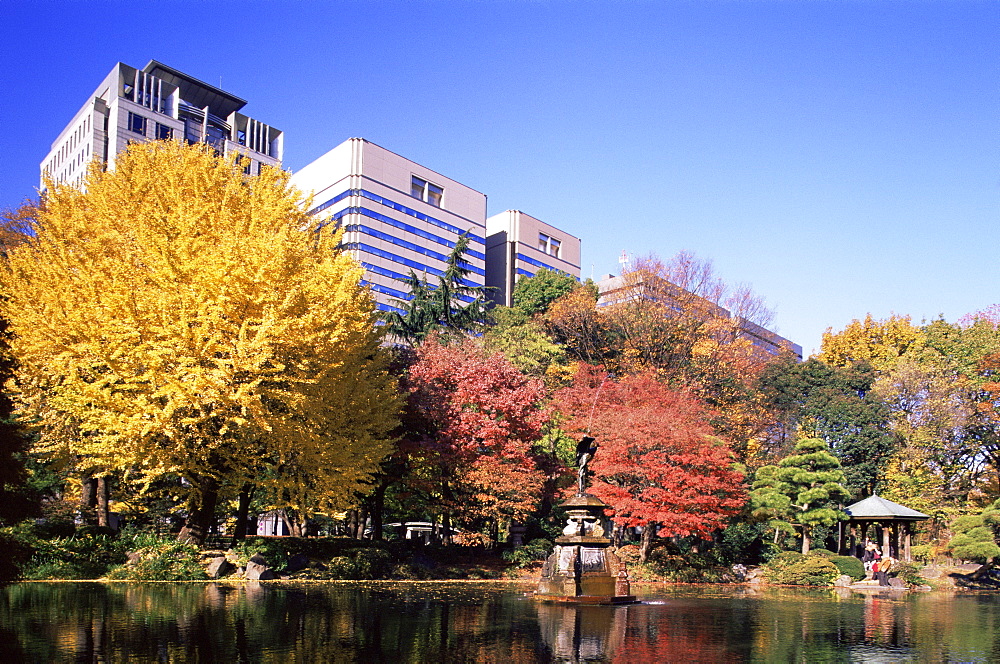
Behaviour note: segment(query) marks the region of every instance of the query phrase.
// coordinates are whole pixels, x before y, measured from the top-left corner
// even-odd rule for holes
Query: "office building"
[[[435,284],[446,268],[449,255],[461,235],[467,235],[470,241],[463,265],[470,271],[465,285],[481,288],[486,283],[485,248],[486,220],[486,195],[361,138],[351,138],[292,175],[292,183],[305,193],[313,195],[311,214],[321,214],[344,227],[343,245],[365,268],[365,282],[372,289],[379,311],[399,311],[398,302],[409,299],[409,289],[401,282],[412,273]]]
[[[646,276],[637,271],[624,276],[607,275],[596,283],[599,291],[598,308],[640,299],[659,302],[677,311],[685,310],[706,320],[713,318],[735,319],[740,335],[751,342],[759,350],[770,355],[777,355],[790,350],[798,360],[802,361],[802,350],[801,346],[747,319],[734,315],[727,309],[661,278],[653,276]]]
[[[522,212],[515,210],[508,210],[490,217],[486,221],[487,238],[486,243],[486,283],[491,289],[491,299],[498,305],[511,306],[513,289],[518,280],[523,277],[531,277],[543,268],[580,278],[581,243],[580,239]]]
[[[238,112],[247,104],[244,100],[151,59],[144,68],[138,69],[122,63],[116,64],[53,144],[50,151],[41,164],[42,174],[48,173],[57,183],[81,184],[89,164],[95,157],[112,165],[116,156],[131,142],[159,139],[179,139],[190,143],[205,142],[223,154],[237,152],[247,155],[250,161],[245,166],[247,173],[258,174],[261,164],[280,165],[283,148],[283,132]]]

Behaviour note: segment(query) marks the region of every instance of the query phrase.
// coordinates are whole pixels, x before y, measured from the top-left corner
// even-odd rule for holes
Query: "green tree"
[[[388,437],[398,411],[396,387],[384,368],[370,294],[360,287],[361,266],[337,248],[339,235],[306,215],[284,171],[266,168],[258,177],[247,177],[236,158],[220,158],[207,148],[164,141],[133,145],[117,159],[114,170],[90,169],[85,191],[49,182],[46,203],[39,215],[36,240],[11,250],[0,277],[6,299],[1,306],[14,334],[12,343],[24,407],[48,422],[43,441],[48,450],[81,458],[90,466],[131,472],[151,482],[164,477],[183,478],[188,500],[184,538],[202,541],[213,519],[218,497],[250,482],[266,484],[280,504],[298,511],[347,508],[390,448]]]
[[[787,520],[791,517],[791,497],[782,492],[781,482],[778,478],[779,467],[772,465],[760,467],[755,473],[750,498],[751,515],[755,520],[766,522],[768,528],[774,531],[774,544],[778,543],[781,533],[795,534],[794,526]]]
[[[790,359],[769,365],[760,378],[760,387],[783,425],[777,435],[789,437],[799,435],[822,438],[829,446],[843,465],[847,486],[854,495],[872,494],[883,480],[885,468],[893,451],[894,439],[889,426],[889,411],[872,389],[876,376],[869,365],[860,363],[844,368],[829,366],[815,359],[800,363]]]
[[[513,307],[529,316],[544,314],[556,299],[582,286],[574,277],[562,272],[542,268],[533,276],[519,279],[512,292]],[[597,288],[590,284],[591,289]]]
[[[794,453],[780,461],[777,467],[765,466],[758,470],[758,477],[765,478],[770,476],[775,490],[790,498],[790,521],[799,527],[802,537],[802,554],[809,552],[813,530],[818,526],[831,526],[848,516],[838,508],[839,502],[849,497],[849,493],[843,485],[844,475],[839,460],[830,452],[828,444],[820,438],[806,438],[796,444]]]
[[[410,300],[395,302],[400,311],[386,312],[383,316],[388,334],[414,347],[419,346],[430,333],[437,332],[444,334],[477,332],[483,328],[486,318],[486,288],[472,285],[467,278],[471,271],[463,256],[468,249],[469,237],[465,235],[459,237],[449,256],[444,273],[438,277],[436,286],[430,283],[426,274],[419,278],[412,270],[405,283],[409,288]]]
[[[984,568],[978,571],[976,576],[981,576],[994,566],[996,560],[1000,555],[1000,547],[997,543],[997,538],[1000,533],[1000,499],[985,508],[978,514],[962,516],[955,520],[951,526],[954,535],[948,543],[947,550],[956,558],[984,563]]]

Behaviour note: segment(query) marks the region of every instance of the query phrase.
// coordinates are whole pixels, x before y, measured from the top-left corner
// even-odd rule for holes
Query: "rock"
[[[916,590],[925,592],[929,592],[933,590],[931,586],[927,585],[922,585],[914,588]]]
[[[943,571],[939,568],[929,566],[922,569],[918,572],[919,576],[928,579],[934,579],[939,578],[943,575]]]
[[[127,560],[126,565],[135,565],[139,563],[142,559],[142,555],[136,552],[127,552],[126,555]]]
[[[889,583],[890,587],[904,589],[909,587],[908,584],[901,579],[897,577],[889,577]]]
[[[206,568],[206,572],[211,579],[218,579],[230,574],[235,570],[235,566],[227,560],[225,556],[222,556],[211,559]]]
[[[848,575],[841,575],[834,581],[833,585],[836,587],[848,587],[852,585],[853,581],[852,577]]]
[[[261,555],[255,554],[248,562],[244,571],[246,578],[252,580],[272,580],[278,578],[277,574],[267,566],[266,561]]]
[[[304,554],[298,553],[289,557],[285,565],[283,572],[286,574],[291,574],[307,568],[309,564],[309,558]]]

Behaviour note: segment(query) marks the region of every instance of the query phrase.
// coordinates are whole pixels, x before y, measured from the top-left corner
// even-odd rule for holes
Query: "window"
[[[411,195],[436,207],[441,207],[442,203],[444,189],[441,187],[416,176],[412,176],[411,181]]]
[[[538,246],[538,250],[542,252],[557,258],[560,256],[561,241],[539,232]]]
[[[168,140],[172,139],[172,127],[160,123],[156,123],[156,139],[161,140]]]
[[[129,111],[128,122],[128,129],[133,132],[146,136],[146,131],[147,119],[140,115],[130,112]]]

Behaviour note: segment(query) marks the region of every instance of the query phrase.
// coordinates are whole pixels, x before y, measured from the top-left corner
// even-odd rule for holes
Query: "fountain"
[[[562,504],[569,515],[562,536],[556,538],[554,551],[544,563],[538,589],[534,596],[541,601],[608,605],[629,604],[638,602],[631,592],[627,566],[610,550],[611,540],[605,536],[606,525],[605,511],[609,506],[594,495],[586,493],[588,465],[598,448],[595,438],[584,436],[578,445],[576,458],[578,467],[577,494]]]

